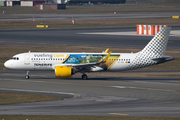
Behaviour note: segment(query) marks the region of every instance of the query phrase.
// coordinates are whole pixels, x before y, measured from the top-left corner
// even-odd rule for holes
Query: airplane
[[[87,72],[91,72],[114,71],[123,71],[136,69],[154,65],[162,63],[169,61],[174,60],[173,56],[164,55],[167,45],[171,28],[172,27],[163,27],[151,40],[142,50],[136,53],[112,53],[112,51],[109,52],[109,48],[105,51],[101,53],[68,53],[62,52],[64,53],[58,52],[32,52],[22,53],[15,55],[9,60],[4,63],[5,67],[10,69],[23,70],[27,71],[27,72],[24,78],[29,79],[29,71],[38,70],[44,70],[55,71],[55,76],[58,78],[67,78],[79,72],[82,73],[82,79],[86,80],[88,78],[86,74]]]

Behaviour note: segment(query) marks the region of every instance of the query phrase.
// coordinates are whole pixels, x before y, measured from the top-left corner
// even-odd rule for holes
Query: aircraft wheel
[[[82,79],[85,80],[89,79],[88,78],[86,74],[84,74],[83,76],[82,74]]]
[[[29,79],[29,75],[26,75],[25,78],[28,79]]]

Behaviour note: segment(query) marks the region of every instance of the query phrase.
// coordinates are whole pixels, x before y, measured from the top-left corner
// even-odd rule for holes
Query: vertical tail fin
[[[159,61],[158,60],[162,58],[165,60],[167,58],[163,57],[165,52],[168,41],[169,36],[171,28],[169,27],[163,27],[152,39],[145,47],[142,51],[138,52],[136,56],[127,69],[129,70],[130,69],[135,69],[149,66],[159,63]]]
[[[142,54],[147,56],[147,54],[150,58],[150,56],[156,58],[162,57],[164,55],[168,41],[171,28],[172,27],[163,27],[153,38],[145,47],[141,52],[140,50],[140,54]]]

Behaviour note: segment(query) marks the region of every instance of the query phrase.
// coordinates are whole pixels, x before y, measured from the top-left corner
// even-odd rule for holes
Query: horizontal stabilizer
[[[161,63],[169,61],[174,60],[174,57],[172,56],[165,55],[160,58],[154,58],[151,60],[157,61],[155,62]]]

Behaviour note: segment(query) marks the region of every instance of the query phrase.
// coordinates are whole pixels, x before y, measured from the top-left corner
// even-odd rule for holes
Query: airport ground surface
[[[152,38],[154,36],[137,35],[136,31],[136,27],[113,27],[111,28],[85,28],[63,29],[48,29],[16,30],[0,30],[0,45],[3,46],[29,46],[50,45],[64,45],[62,44],[77,46],[87,45],[90,46],[98,46],[96,47],[103,46],[111,47],[128,48],[138,48],[142,49]],[[167,48],[168,49],[180,49],[180,34],[179,36],[180,30],[180,26],[172,26],[171,34],[169,38],[169,42]]]
[[[58,79],[51,75],[46,75],[39,72],[31,72],[31,79],[24,79],[25,72],[21,71],[0,71],[0,91],[7,92],[19,92],[35,94],[43,94],[47,95],[51,94],[57,96],[62,95],[66,95],[65,93],[69,93],[67,96],[71,97],[73,94],[75,97],[71,99],[56,101],[41,102],[31,103],[25,103],[6,105],[0,105],[0,113],[1,115],[5,114],[8,115],[12,114],[17,115],[21,114],[36,115],[99,115],[108,116],[112,115],[129,116],[180,116],[180,78],[166,78],[154,77],[150,78],[144,77],[145,78],[123,77],[91,77],[87,80],[81,80],[81,77],[76,77],[64,79]]]
[[[14,114],[17,115],[21,114],[38,115],[97,115],[110,116],[114,115],[125,116],[180,116],[180,77],[105,77],[91,77],[90,75],[88,80],[81,80],[81,76],[64,79],[57,79],[53,75],[40,72],[31,72],[30,77],[32,79],[24,79],[25,71],[0,71],[0,91],[5,92],[11,92],[52,95],[66,97],[70,97],[74,96],[74,98],[61,101],[54,101],[30,103],[23,103],[7,105],[0,105],[0,115],[10,115]],[[26,46],[49,45],[55,45],[62,44],[73,45],[106,46],[128,48],[126,47],[137,48],[142,48],[150,41],[153,36],[142,36],[136,35],[136,27],[119,27],[115,28],[94,28],[72,29],[57,29],[35,30],[0,30],[0,46]],[[180,42],[179,32],[180,28],[179,26],[173,26],[171,35],[169,39],[168,49],[179,50]]]

